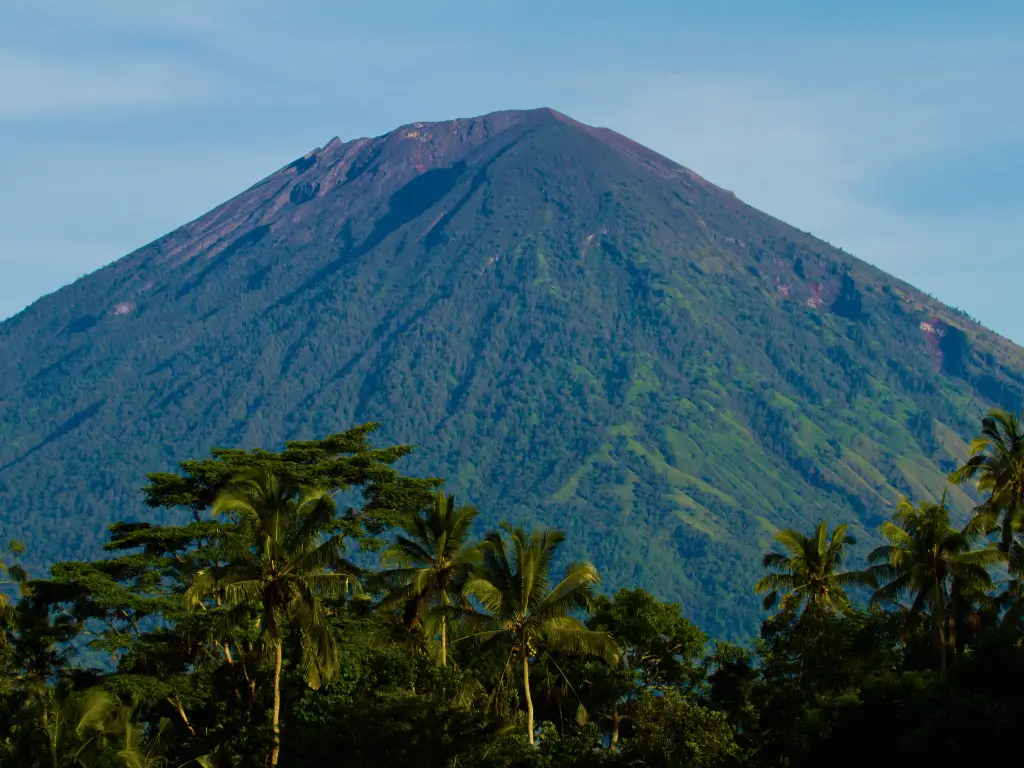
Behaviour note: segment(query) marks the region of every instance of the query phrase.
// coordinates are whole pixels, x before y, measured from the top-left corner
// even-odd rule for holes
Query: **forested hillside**
[[[97,554],[110,522],[143,518],[141,476],[218,446],[281,448],[285,439],[313,439],[369,420],[382,422],[381,440],[419,446],[402,467],[411,475],[442,477],[459,498],[479,507],[478,533],[505,519],[567,532],[558,560],[592,559],[608,584],[637,585],[673,602],[714,636],[740,638],[755,631],[760,609],[748,586],[758,578],[757,558],[778,529],[844,520],[868,548],[901,496],[937,499],[986,408],[1022,408],[1024,352],[900,281],[758,211],[675,163],[606,130],[589,128],[547,109],[404,127],[376,139],[332,140],[199,219],[35,304],[0,327],[0,530],[26,541],[31,566]],[[963,520],[974,502],[956,486],[947,495],[955,520]]]

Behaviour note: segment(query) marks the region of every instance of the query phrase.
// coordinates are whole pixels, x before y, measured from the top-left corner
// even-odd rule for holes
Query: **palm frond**
[[[469,579],[464,588],[465,594],[479,601],[485,610],[496,616],[502,615],[508,605],[505,592],[500,587],[484,576]]]
[[[542,632],[545,645],[551,651],[576,655],[590,655],[600,657],[609,665],[616,665],[621,655],[621,648],[605,633],[584,629],[580,626],[574,626],[572,619],[562,618],[549,621]]]

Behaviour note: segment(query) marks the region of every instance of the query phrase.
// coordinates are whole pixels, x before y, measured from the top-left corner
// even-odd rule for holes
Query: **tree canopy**
[[[352,765],[465,767],[817,766],[836,757],[879,765],[945,760],[977,765],[1001,758],[1024,716],[1024,653],[1021,588],[1024,536],[1020,519],[992,514],[1007,505],[1005,487],[978,470],[982,498],[970,519],[955,522],[944,500],[903,500],[878,529],[885,544],[861,555],[845,524],[779,531],[754,590],[768,597],[760,636],[744,646],[707,638],[680,607],[635,586],[604,587],[593,563],[562,559],[564,532],[510,524],[479,530],[476,508],[458,504],[435,480],[406,477],[391,466],[409,451],[370,447],[367,426],[340,440],[291,444],[283,453],[215,451],[212,458],[182,464],[183,474],[151,476],[152,505],[185,505],[191,518],[179,526],[139,521],[111,526],[105,559],[56,563],[47,577],[28,575],[16,565],[22,548],[12,544],[4,560],[8,581],[0,647],[0,765],[104,768]],[[341,506],[338,495],[359,489],[363,498]],[[982,429],[1009,422],[987,416]]]

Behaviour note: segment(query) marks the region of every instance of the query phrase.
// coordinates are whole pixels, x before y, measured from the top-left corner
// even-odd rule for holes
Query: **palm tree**
[[[449,623],[456,604],[462,601],[461,590],[472,572],[478,555],[476,548],[466,543],[472,523],[479,512],[471,506],[456,507],[454,495],[445,496],[439,489],[429,510],[410,518],[402,527],[403,533],[396,536],[395,542],[382,554],[382,562],[402,566],[379,573],[372,582],[389,590],[381,604],[385,609],[404,608],[410,628],[423,627],[429,623],[439,625],[442,667],[447,665]]]
[[[1020,533],[1013,539],[1006,553],[1007,578],[1004,582],[1005,588],[995,599],[996,609],[1003,611],[1001,619],[1004,626],[1019,629],[1024,618],[1024,544],[1021,540]]]
[[[42,681],[34,681],[26,688],[22,713],[25,733],[39,737],[29,739],[28,749],[30,754],[21,756],[36,768],[85,768],[91,765],[111,732],[110,718],[114,705],[114,697],[97,687],[80,693],[61,683],[52,685]]]
[[[466,583],[465,593],[479,602],[483,612],[475,616],[481,629],[465,638],[481,642],[503,642],[509,649],[506,672],[514,661],[520,662],[527,713],[527,730],[530,743],[534,744],[534,714],[530,682],[530,661],[543,653],[558,652],[571,654],[600,656],[610,665],[618,662],[620,650],[607,634],[589,629],[572,613],[591,609],[593,589],[599,578],[596,568],[588,562],[577,562],[568,567],[564,578],[552,588],[550,577],[554,556],[565,537],[560,531],[528,532],[520,527],[513,528],[503,522],[500,531],[490,533],[480,545],[481,561],[478,572]],[[508,542],[502,535],[501,530],[508,534]]]
[[[763,558],[763,567],[770,572],[756,583],[755,590],[758,594],[766,593],[763,604],[767,610],[779,599],[779,591],[784,592],[778,606],[784,611],[796,610],[804,604],[804,611],[838,611],[848,605],[847,587],[858,585],[873,585],[870,576],[862,572],[839,572],[846,548],[856,542],[847,532],[848,525],[838,525],[829,537],[826,522],[821,521],[813,535],[807,536],[792,528],[779,531],[775,539],[789,554],[768,551]]]
[[[299,667],[311,689],[334,677],[339,666],[337,646],[329,627],[324,600],[341,598],[358,570],[343,557],[343,535],[335,533],[337,510],[333,498],[323,490],[297,487],[284,478],[267,472],[240,477],[217,497],[211,511],[214,516],[230,515],[236,524],[218,535],[223,564],[198,571],[186,592],[184,601],[187,608],[201,609],[211,597],[239,616],[256,614],[262,648],[274,658],[271,766],[276,765],[280,751],[280,687],[284,638],[288,629],[298,629],[300,654]]]
[[[988,590],[993,583],[988,569],[1003,559],[1002,552],[992,548],[975,549],[974,545],[983,533],[983,526],[977,517],[960,530],[951,525],[944,495],[938,504],[922,502],[916,508],[907,498],[901,501],[892,519],[882,524],[879,532],[889,543],[873,550],[867,559],[873,564],[869,571],[880,585],[871,598],[871,605],[894,604],[909,596],[913,598],[908,610],[908,619],[914,619],[926,610],[930,612],[934,633],[940,656],[940,670],[946,672],[951,602],[964,600]]]
[[[978,514],[994,525],[1002,512],[1001,535],[1001,548],[1008,552],[1014,535],[1024,520],[1024,426],[1016,415],[1003,410],[993,410],[983,418],[981,435],[970,443],[971,458],[951,475],[951,480],[962,484],[976,479],[978,490],[989,493],[989,498],[977,508]]]

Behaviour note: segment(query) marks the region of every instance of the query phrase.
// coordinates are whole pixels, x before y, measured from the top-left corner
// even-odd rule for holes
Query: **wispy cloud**
[[[66,115],[76,111],[131,107],[165,107],[185,103],[194,103],[208,95],[210,88],[209,75],[176,61],[147,59],[136,57],[85,64],[0,50],[0,117],[9,118]]]

